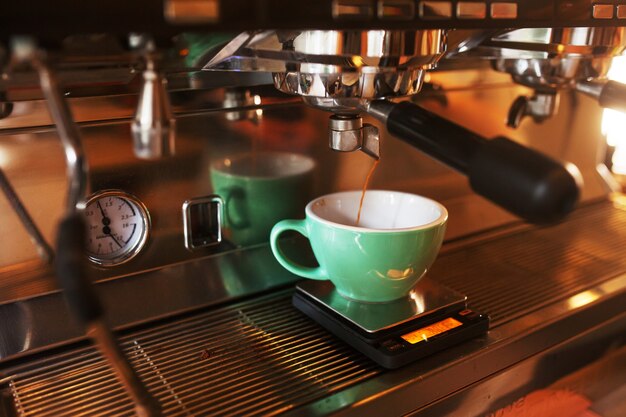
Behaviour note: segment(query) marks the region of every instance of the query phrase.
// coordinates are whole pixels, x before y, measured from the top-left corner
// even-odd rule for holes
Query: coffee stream
[[[372,166],[367,176],[364,184],[363,187],[361,196],[359,206],[356,222],[356,226],[359,226],[362,208],[364,200],[365,194],[372,176],[374,172],[380,161],[380,159],[377,159]]]

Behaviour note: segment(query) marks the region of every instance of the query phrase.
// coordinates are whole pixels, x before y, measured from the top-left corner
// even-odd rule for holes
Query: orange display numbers
[[[415,344],[424,341],[428,341],[428,339],[435,336],[460,326],[463,324],[461,322],[453,318],[448,318],[443,320],[401,336],[404,340],[412,344]]]

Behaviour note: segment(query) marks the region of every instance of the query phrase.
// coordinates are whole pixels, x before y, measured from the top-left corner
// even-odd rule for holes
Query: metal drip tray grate
[[[336,339],[291,306],[291,289],[246,302],[196,314],[127,334],[121,339],[126,353],[150,390],[160,402],[166,416],[243,415],[275,415],[322,398],[380,374],[382,370],[359,353]],[[468,296],[473,307],[490,315],[495,327],[596,285],[626,271],[626,258],[621,253],[626,244],[626,212],[614,208],[608,203],[581,208],[564,223],[548,228],[535,228],[496,238],[442,254],[429,276]],[[10,415],[47,417],[78,416],[133,416],[133,408],[130,400],[101,356],[93,347],[70,350],[48,359],[39,360],[5,371],[0,376],[0,396],[10,408]]]
[[[626,211],[613,207],[609,202],[580,208],[565,222],[551,227],[531,229],[462,248],[441,256],[435,263],[429,275],[438,281],[466,295],[472,307],[491,316],[492,328],[546,305],[565,298],[598,284],[626,271],[626,257],[622,255],[626,242]]]
[[[274,415],[321,397],[378,374],[380,370],[367,359],[336,340],[291,307],[291,291],[260,300],[199,315],[128,335],[122,339],[124,350],[150,390],[160,402],[166,416],[230,415]],[[17,370],[13,377],[6,378],[18,416],[56,417],[65,416],[133,416],[132,403],[99,353],[91,347],[29,366],[32,370]]]

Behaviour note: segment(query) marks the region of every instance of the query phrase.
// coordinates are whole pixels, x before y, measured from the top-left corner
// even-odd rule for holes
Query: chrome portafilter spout
[[[446,51],[446,31],[439,29],[417,30],[319,30],[244,32],[233,39],[214,55],[205,66],[204,70],[265,71],[272,73],[275,87],[280,91],[302,97],[306,104],[331,113],[329,121],[329,145],[331,149],[342,152],[363,151],[374,159],[379,159],[379,135],[376,126],[365,123],[359,113],[363,112],[361,103],[374,99],[400,97],[415,94],[420,91],[426,70],[433,68]]]
[[[541,123],[550,118],[558,112],[559,102],[559,95],[557,90],[538,90],[531,96],[518,96],[511,106],[508,113],[506,125],[512,128],[518,128],[525,117],[530,117],[536,123]]]
[[[142,74],[142,84],[138,100],[137,108],[131,126],[133,141],[133,148],[135,156],[141,159],[152,160],[172,156],[175,152],[175,120],[172,113],[167,87],[167,80],[157,67],[157,60],[155,56],[153,43],[143,35],[133,35],[131,39],[131,45],[140,50],[144,57],[145,67]]]
[[[377,128],[371,124],[363,123],[361,115],[339,114],[333,114],[329,120],[329,145],[332,150],[343,152],[350,152],[360,150],[375,159],[380,159],[379,138],[379,133]]]
[[[558,222],[567,216],[575,207],[579,197],[582,177],[574,165],[560,163],[543,154],[519,144],[505,137],[485,138],[410,102],[395,102],[387,100],[347,99],[337,99],[304,97],[304,101],[311,106],[335,113],[331,117],[331,127],[341,127],[343,135],[331,131],[331,147],[343,151],[364,150],[355,132],[359,127],[360,114],[367,114],[383,123],[389,133],[468,177],[470,185],[475,192],[530,223],[543,224]]]
[[[15,61],[32,66],[38,73],[42,92],[63,147],[67,163],[68,191],[65,214],[58,227],[55,263],[56,274],[71,313],[84,325],[88,334],[109,364],[135,404],[135,412],[140,417],[157,417],[162,415],[158,404],[147,390],[130,364],[105,319],[104,308],[87,272],[85,248],[86,227],[82,211],[88,189],[88,170],[79,130],[73,120],[71,111],[62,93],[61,87],[55,72],[48,63],[44,54],[36,48],[34,41],[28,38],[14,39],[13,48]]]
[[[330,149],[340,152],[348,152],[361,151],[376,160],[380,159],[380,138],[379,131],[377,127],[368,123],[364,123],[361,113],[366,113],[370,100],[359,98],[324,98],[308,96],[303,96],[303,101],[307,104],[318,109],[333,113],[329,118],[328,135]]]
[[[375,158],[379,158],[379,137],[377,127],[363,123],[361,115],[368,114],[383,122],[389,132],[422,151],[468,176],[472,188],[478,193],[529,222],[544,223],[559,221],[572,211],[578,199],[580,178],[574,166],[567,168],[544,155],[504,138],[489,140],[408,102],[395,103],[387,100],[419,93],[423,84],[425,71],[434,68],[446,50],[447,36],[444,30],[428,29],[413,31],[378,30],[360,31],[331,31],[253,32],[240,34],[214,55],[204,69],[268,71],[273,73],[274,87],[283,92],[301,96],[306,104],[331,113],[329,124],[329,144],[332,149],[345,152],[360,150]]]

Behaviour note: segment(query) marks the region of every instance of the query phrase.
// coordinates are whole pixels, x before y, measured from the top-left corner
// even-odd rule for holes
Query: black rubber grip
[[[626,112],[626,85],[615,81],[608,81],[605,86],[604,86],[598,99],[600,105],[605,108],[608,108],[624,112]]]
[[[85,324],[100,319],[103,314],[102,306],[88,275],[86,267],[85,242],[86,230],[84,220],[80,214],[74,214],[62,220],[59,226],[57,240],[57,255],[55,259],[55,266],[57,278],[70,308],[75,315]]]
[[[559,221],[574,209],[580,193],[576,179],[563,165],[545,155],[502,137],[490,141],[433,113],[408,102],[395,104],[387,117],[387,128],[389,132],[422,151],[468,176],[470,184],[474,191],[493,202],[529,222],[541,224]]]
[[[471,157],[468,174],[471,187],[476,192],[529,222],[540,224],[557,222],[562,219],[574,209],[579,197],[579,188],[575,179],[562,165],[548,157],[506,138],[499,137],[485,143]]]
[[[389,113],[386,127],[389,132],[432,157],[461,172],[466,174],[471,156],[486,140],[470,131],[418,106],[408,102],[401,102],[393,106],[393,110]]]

